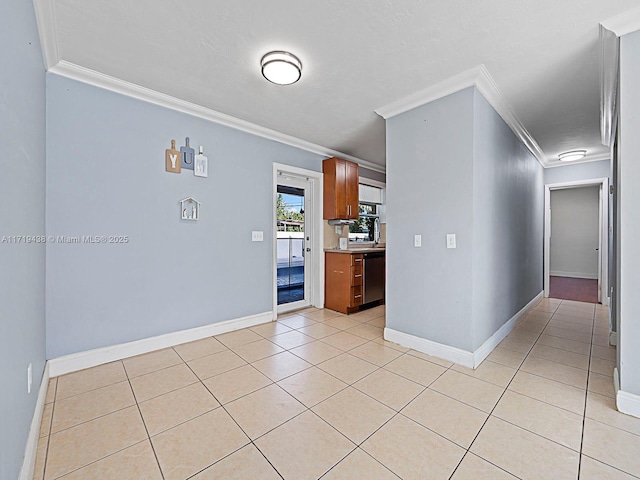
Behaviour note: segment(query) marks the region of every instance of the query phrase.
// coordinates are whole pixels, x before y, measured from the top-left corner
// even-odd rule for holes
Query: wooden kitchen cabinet
[[[363,302],[363,253],[339,253],[325,252],[325,308],[347,314],[357,310]]]
[[[359,198],[359,168],[358,164],[335,157],[323,160],[324,188],[324,199],[323,206],[325,220],[345,219],[349,220],[358,218]]]

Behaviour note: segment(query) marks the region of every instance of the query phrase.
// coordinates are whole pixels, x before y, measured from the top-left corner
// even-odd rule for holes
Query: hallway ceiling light
[[[300,60],[294,55],[288,52],[282,51],[273,51],[264,55],[261,60],[261,67],[263,76],[270,82],[280,85],[289,85],[298,81],[301,77],[301,73],[302,65]]]
[[[570,151],[559,154],[558,157],[559,161],[568,162],[580,160],[586,156],[586,150],[573,150],[575,151]]]

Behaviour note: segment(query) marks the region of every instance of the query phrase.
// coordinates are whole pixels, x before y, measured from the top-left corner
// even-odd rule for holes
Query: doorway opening
[[[545,185],[545,249],[544,253],[545,267],[544,277],[545,297],[550,297],[584,302],[608,304],[608,277],[602,273],[607,272],[608,208],[608,178]]]
[[[304,300],[305,284],[304,280],[305,262],[305,189],[279,183],[277,189],[276,209],[277,219],[277,287],[278,305],[302,301]]]
[[[284,165],[274,164],[274,253],[274,319],[280,314],[310,306],[322,305],[324,301],[323,295],[319,292],[323,283],[322,243],[322,214],[321,210],[322,177],[321,173]]]

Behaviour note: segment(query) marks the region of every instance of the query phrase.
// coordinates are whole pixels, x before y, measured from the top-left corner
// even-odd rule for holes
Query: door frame
[[[272,223],[272,239],[273,243],[272,256],[272,279],[273,299],[272,308],[273,320],[277,320],[278,312],[277,281],[277,215],[276,211],[277,189],[279,173],[291,175],[293,177],[306,178],[310,183],[311,188],[312,210],[313,219],[310,223],[310,231],[311,244],[310,261],[312,270],[310,290],[310,305],[322,309],[324,305],[324,242],[323,219],[323,173],[274,162],[273,167]],[[308,255],[305,259],[305,267],[309,257]],[[300,307],[291,307],[292,310]],[[287,311],[286,307],[282,310]]]
[[[594,186],[599,186],[599,224],[598,283],[599,287],[598,294],[599,301],[604,305],[609,305],[608,278],[608,221],[609,212],[608,208],[609,194],[609,178],[600,178],[550,184],[545,184],[544,207],[544,297],[549,298],[550,266],[551,211],[550,213],[551,191],[558,190]]]

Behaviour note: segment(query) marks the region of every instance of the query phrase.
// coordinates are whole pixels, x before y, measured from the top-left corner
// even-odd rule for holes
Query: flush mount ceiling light
[[[586,156],[586,150],[573,150],[575,151],[570,151],[559,154],[558,157],[559,161],[568,162],[580,160]]]
[[[273,51],[264,55],[261,60],[261,67],[263,76],[270,82],[280,85],[289,85],[298,81],[301,77],[301,73],[302,65],[300,60],[293,54],[283,51]]]

